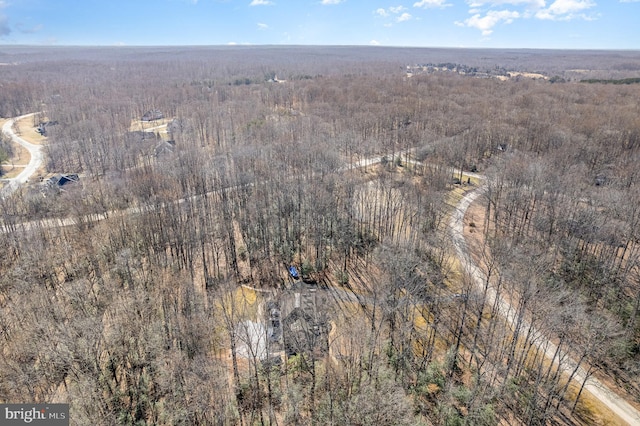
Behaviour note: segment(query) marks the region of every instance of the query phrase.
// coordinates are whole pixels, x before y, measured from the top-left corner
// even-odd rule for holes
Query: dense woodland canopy
[[[583,369],[606,380],[629,401],[640,405],[640,169],[640,85],[581,81],[639,78],[639,52],[517,51],[331,47],[46,48],[8,47],[0,49],[0,116],[11,117],[34,112],[33,126],[47,120],[46,173],[78,173],[80,182],[60,192],[34,183],[1,200],[0,267],[0,402],[69,402],[72,424],[348,424],[595,424],[603,415],[558,368],[543,355],[534,327],[557,344],[556,362],[578,361]],[[254,343],[255,328],[292,287],[287,266],[296,265],[319,299],[313,330],[300,331],[304,313],[283,334],[286,356],[264,358]],[[468,216],[467,237],[486,280],[483,292],[461,270],[450,240],[449,217],[462,192],[487,185]],[[448,62],[490,72],[497,69],[544,74],[548,79],[513,78],[505,81],[446,72],[407,75],[407,65]],[[497,305],[488,303],[488,287],[508,298],[521,326],[511,327]],[[148,111],[161,111],[164,120],[138,122]],[[483,174],[483,181],[457,170]]]

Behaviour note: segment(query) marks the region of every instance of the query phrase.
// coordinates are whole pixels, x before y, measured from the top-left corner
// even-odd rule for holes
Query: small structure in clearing
[[[161,111],[157,110],[150,110],[152,111],[148,111],[142,116],[141,121],[146,122],[154,121],[163,119],[164,115]]]
[[[58,121],[48,121],[44,122],[40,122],[36,128],[36,132],[43,136],[47,137],[47,127],[54,126],[58,124]]]
[[[67,185],[79,182],[79,174],[57,174],[46,180],[45,184],[50,187],[56,187],[60,188]]]

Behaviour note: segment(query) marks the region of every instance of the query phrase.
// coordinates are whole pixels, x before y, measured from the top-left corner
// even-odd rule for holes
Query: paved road
[[[28,164],[20,174],[14,178],[6,179],[8,182],[0,192],[0,197],[4,198],[17,190],[20,185],[26,183],[42,164],[43,158],[40,145],[33,144],[20,137],[14,133],[12,127],[14,122],[34,115],[36,113],[31,113],[8,120],[2,127],[2,132],[6,135],[10,137],[12,141],[22,146],[28,150],[30,155],[30,160]]]
[[[465,270],[473,279],[478,290],[482,291],[484,287],[484,275],[472,258],[467,247],[463,232],[464,228],[464,217],[468,207],[484,192],[485,186],[467,194],[457,205],[450,222],[451,235],[456,252]],[[622,419],[630,425],[640,425],[640,412],[594,377],[590,377],[585,386],[585,390],[587,390]],[[506,300],[496,293],[494,289],[489,288],[487,294],[487,302],[490,306],[496,303],[499,309],[511,327],[515,328],[517,322],[516,309],[509,304]],[[556,345],[536,330],[532,339],[540,349],[544,351],[548,359],[554,359],[557,349]],[[576,369],[576,364],[572,359],[563,361],[562,369],[568,375]],[[586,374],[585,369],[578,368],[573,378],[580,384],[584,381]],[[524,330],[529,330],[529,323],[525,321],[519,326]]]

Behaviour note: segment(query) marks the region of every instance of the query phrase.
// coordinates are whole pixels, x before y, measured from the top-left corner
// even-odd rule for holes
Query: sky
[[[640,0],[0,0],[0,45],[102,45],[106,46],[213,45],[368,45],[428,47],[602,49],[640,49]]]

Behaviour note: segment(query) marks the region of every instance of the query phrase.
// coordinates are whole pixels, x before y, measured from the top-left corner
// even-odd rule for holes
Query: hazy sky
[[[181,45],[264,44],[367,45],[376,44],[390,46],[613,49],[640,49],[640,0],[330,0],[0,0],[0,44],[79,45]]]

